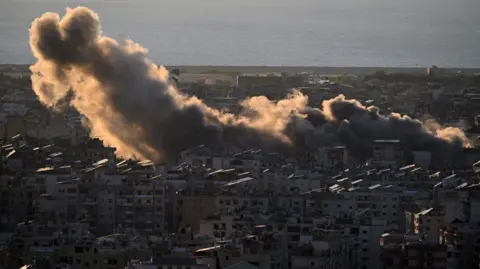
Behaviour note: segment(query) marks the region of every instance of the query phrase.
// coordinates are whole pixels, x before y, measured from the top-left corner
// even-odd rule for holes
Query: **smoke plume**
[[[92,136],[100,137],[106,145],[115,147],[119,156],[128,158],[147,159],[158,161],[176,156],[182,150],[202,144],[226,143],[245,148],[255,147],[276,150],[344,144],[359,155],[365,155],[369,144],[376,138],[401,139],[415,149],[436,150],[447,150],[467,145],[468,141],[459,129],[451,128],[443,129],[439,126],[428,127],[421,122],[398,114],[382,117],[376,107],[365,107],[355,100],[348,100],[342,95],[323,102],[321,110],[307,106],[308,98],[296,90],[281,101],[272,101],[263,96],[250,97],[240,103],[246,113],[236,114],[226,113],[206,106],[200,99],[184,95],[168,82],[168,71],[163,67],[159,67],[147,58],[147,50],[130,40],[120,43],[102,35],[98,15],[87,8],[79,7],[74,9],[68,9],[63,19],[57,13],[46,13],[34,21],[30,30],[30,45],[37,62],[31,66],[33,88],[42,103],[52,109],[58,109],[58,105],[66,100],[87,119]]]

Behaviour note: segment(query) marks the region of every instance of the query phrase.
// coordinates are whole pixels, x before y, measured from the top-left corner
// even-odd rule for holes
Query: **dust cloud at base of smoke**
[[[59,109],[59,104],[66,100],[86,118],[92,136],[101,137],[105,145],[116,147],[118,156],[126,158],[149,159],[156,162],[175,157],[182,150],[202,144],[230,144],[240,148],[258,148],[279,151],[288,151],[297,148],[313,148],[326,145],[345,144],[359,155],[365,155],[369,144],[375,139],[399,139],[417,149],[446,151],[468,145],[468,141],[461,130],[454,128],[443,128],[439,126],[425,126],[422,122],[396,114],[385,117],[380,115],[377,107],[366,107],[356,100],[348,100],[342,95],[323,102],[322,109],[307,107],[308,97],[295,90],[283,100],[273,101],[263,96],[250,97],[239,103],[246,113],[232,114],[208,107],[200,99],[184,95],[168,82],[168,72],[164,67],[158,66],[148,59],[146,49],[130,40],[121,43],[102,35],[99,16],[85,6],[67,10],[64,18],[55,13],[46,13],[33,21],[30,31],[30,45],[37,62],[31,66],[33,89],[43,104],[52,109]]]

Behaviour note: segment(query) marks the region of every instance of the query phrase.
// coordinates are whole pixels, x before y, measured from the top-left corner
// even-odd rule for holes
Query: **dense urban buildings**
[[[240,112],[239,102],[249,96],[264,95],[272,99],[281,99],[295,88],[307,95],[311,106],[342,94],[367,106],[375,105],[383,116],[395,112],[444,125],[462,127],[472,146],[461,149],[451,160],[439,159],[437,152],[411,150],[395,139],[379,139],[372,142],[365,159],[356,158],[351,145],[328,145],[291,154],[255,149],[241,149],[202,145],[184,150],[176,158],[159,163],[146,160],[121,159],[115,155],[116,149],[103,146],[101,138],[91,138],[80,114],[71,108],[60,113],[46,110],[32,91],[29,71],[21,67],[5,67],[0,77],[1,105],[0,122],[1,154],[0,197],[0,268],[139,268],[185,269],[204,268],[222,269],[233,268],[289,269],[384,268],[480,268],[480,190],[479,185],[480,151],[477,147],[480,133],[477,116],[480,112],[480,81],[478,76],[431,69],[422,74],[372,73],[366,75],[299,73],[246,74],[219,70],[193,74],[177,68],[170,79],[185,94],[199,96],[211,107]]]

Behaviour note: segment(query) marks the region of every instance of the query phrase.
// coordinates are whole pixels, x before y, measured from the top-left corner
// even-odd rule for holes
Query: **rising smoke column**
[[[79,7],[74,9],[68,9],[63,19],[57,13],[46,13],[34,21],[30,30],[30,46],[38,62],[31,66],[33,88],[42,103],[52,109],[60,109],[66,101],[86,117],[92,136],[101,137],[105,144],[117,148],[117,155],[124,157],[158,161],[176,156],[182,150],[202,144],[225,143],[244,148],[289,149],[300,146],[314,148],[319,146],[345,144],[358,156],[368,155],[368,145],[376,138],[397,138],[406,143],[414,143],[414,148],[431,150],[457,148],[468,143],[461,130],[453,128],[443,129],[439,127],[428,128],[420,122],[397,114],[386,117],[379,115],[376,107],[365,107],[355,100],[348,100],[342,95],[323,103],[322,110],[308,107],[308,98],[296,90],[286,98],[275,103],[263,96],[252,97],[242,101],[241,105],[247,113],[236,115],[210,108],[197,98],[185,96],[168,83],[168,70],[152,63],[147,57],[147,50],[130,40],[121,44],[112,39],[101,35],[99,17],[88,8]]]
[[[285,99],[275,103],[261,96],[247,99],[242,102],[242,106],[255,113],[254,117],[238,116],[209,108],[198,98],[185,96],[168,83],[168,74],[167,70],[154,64],[146,57],[147,51],[138,44],[130,41],[120,44],[110,38],[102,36],[98,16],[88,8],[80,7],[68,10],[63,19],[54,13],[47,13],[34,21],[30,30],[30,46],[38,62],[31,67],[33,87],[41,102],[52,109],[71,92],[70,104],[86,117],[93,136],[101,137],[105,144],[115,147],[120,157],[148,159],[157,161],[174,156],[184,149],[206,143],[224,142],[243,147],[288,147],[291,143],[290,139],[282,133],[292,114],[306,105],[308,99],[296,91]]]

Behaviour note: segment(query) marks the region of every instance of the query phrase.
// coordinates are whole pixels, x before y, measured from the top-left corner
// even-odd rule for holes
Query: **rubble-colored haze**
[[[365,107],[356,100],[348,100],[342,95],[323,102],[321,110],[307,106],[308,98],[296,90],[281,101],[272,101],[263,96],[255,96],[240,102],[246,113],[236,114],[228,113],[208,107],[200,99],[184,95],[168,82],[168,70],[151,62],[147,57],[147,50],[130,40],[120,43],[102,35],[98,15],[86,7],[80,7],[68,10],[62,19],[57,13],[46,13],[34,21],[30,30],[30,45],[37,62],[31,66],[33,88],[42,103],[52,109],[60,109],[59,105],[66,100],[86,118],[93,137],[101,137],[105,144],[117,148],[117,154],[122,157],[160,161],[174,157],[183,150],[197,145],[218,143],[234,145],[241,148],[260,148],[272,150],[279,150],[329,145],[346,144],[354,155],[368,155],[368,147],[374,139],[398,139],[416,149],[446,152],[470,145],[463,132],[456,128],[442,128],[438,125],[426,125],[419,121],[394,113],[387,117],[381,116],[377,107]]]

